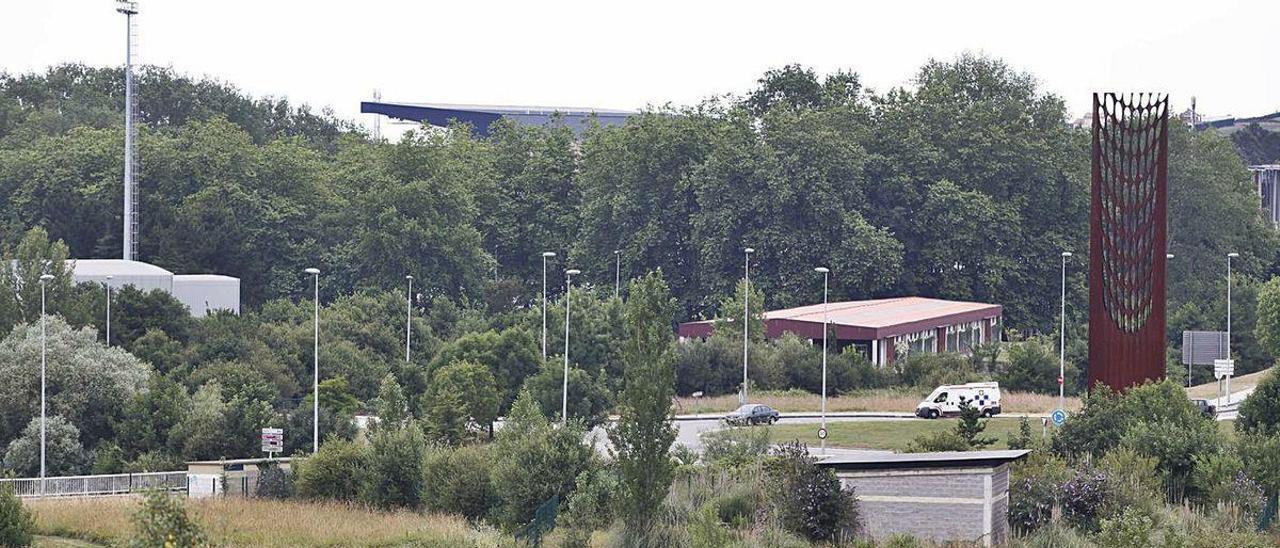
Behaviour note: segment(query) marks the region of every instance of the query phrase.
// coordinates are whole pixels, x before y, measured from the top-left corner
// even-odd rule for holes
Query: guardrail
[[[188,488],[187,471],[174,472],[136,473],[100,475],[46,477],[43,481],[39,478],[0,478],[0,486],[11,485],[18,497],[69,497],[122,495],[156,489],[167,491],[186,492]]]

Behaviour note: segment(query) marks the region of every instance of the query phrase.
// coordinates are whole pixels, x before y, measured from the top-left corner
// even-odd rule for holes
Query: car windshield
[[[755,404],[746,404],[748,405],[743,405],[737,409],[734,413],[743,414],[747,414],[751,412],[755,408]]]

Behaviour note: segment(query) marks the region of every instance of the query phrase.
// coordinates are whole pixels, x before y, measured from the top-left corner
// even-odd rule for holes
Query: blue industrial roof
[[[397,119],[415,121],[443,127],[453,120],[470,123],[480,135],[488,135],[489,125],[504,117],[523,125],[542,126],[554,122],[562,124],[579,134],[587,128],[592,119],[602,126],[621,126],[629,117],[639,114],[635,111],[606,109],[515,106],[497,106],[372,102],[361,102],[361,112],[380,114]]]

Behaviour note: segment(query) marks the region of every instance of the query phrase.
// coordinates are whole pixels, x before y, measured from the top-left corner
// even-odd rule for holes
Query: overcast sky
[[[1274,24],[1280,17],[1280,1],[1144,2],[1111,0],[1058,2],[1004,1],[748,2],[646,0],[642,2],[369,1],[275,0],[241,1],[142,0],[138,19],[141,62],[170,66],[183,73],[217,77],[253,94],[282,96],[367,123],[369,119],[358,114],[359,104],[379,88],[387,101],[639,108],[667,103],[692,104],[714,94],[744,93],[765,70],[796,61],[825,72],[843,68],[856,71],[876,91],[909,84],[914,72],[929,58],[950,59],[966,50],[1001,57],[1018,69],[1034,73],[1045,89],[1066,98],[1073,115],[1085,113],[1093,90],[1160,91],[1171,93],[1171,105],[1180,112],[1195,95],[1202,114],[1251,116],[1280,111],[1280,46]],[[53,64],[76,61],[98,66],[122,64],[125,22],[110,0],[40,0],[6,3],[0,25],[0,71],[40,71]]]

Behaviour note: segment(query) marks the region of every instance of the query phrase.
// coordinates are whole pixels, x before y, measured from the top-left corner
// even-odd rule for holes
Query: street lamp
[[[104,285],[106,289],[106,315],[105,338],[106,344],[109,348],[111,344],[110,338],[111,322],[111,288],[110,281],[115,277],[112,275],[107,275]]]
[[[1231,349],[1231,335],[1232,303],[1231,299],[1232,293],[1232,258],[1239,258],[1239,253],[1233,252],[1227,253],[1227,325],[1226,329],[1227,339],[1227,352],[1226,359],[1232,360]],[[1230,402],[1230,374],[1225,376],[1226,382],[1226,395],[1228,403]],[[1219,401],[1220,406],[1222,401]]]
[[[319,309],[318,286],[318,282],[320,270],[316,268],[308,268],[303,271],[314,277],[314,323],[313,346],[313,454],[318,453],[319,440],[318,435],[318,404],[319,400],[318,387],[318,313]]]
[[[822,413],[821,428],[825,433],[826,427],[827,387],[827,337],[829,320],[828,303],[828,281],[830,269],[824,267],[818,267],[813,270],[823,275],[823,341],[822,364],[822,394],[821,409]],[[820,437],[821,450],[825,455],[825,436]]]
[[[567,391],[569,368],[569,323],[571,288],[571,279],[573,275],[581,274],[578,269],[570,269],[566,271],[566,300],[565,323],[564,375],[563,380],[562,403],[562,425],[567,424]]]
[[[405,357],[406,363],[410,362],[411,327],[412,311],[412,286],[414,277],[411,275],[406,275],[405,278],[408,284],[407,297],[406,335]]]
[[[1064,251],[1061,255],[1062,266],[1061,271],[1061,298],[1060,321],[1060,374],[1058,379],[1059,389],[1059,409],[1065,410],[1065,268],[1067,259],[1073,256],[1072,252]]]
[[[749,264],[750,254],[756,250],[747,246],[744,250],[744,290],[743,345],[743,379],[740,400],[740,405],[745,405],[747,402],[748,347],[749,337],[748,324],[749,326],[749,299],[750,295],[749,274]]]
[[[46,291],[47,283],[55,278],[50,274],[42,274],[39,279],[41,288],[41,385],[40,460],[41,493],[45,493],[46,461],[46,424],[47,420],[46,409],[46,389],[47,347],[46,316]]]
[[[543,360],[545,363],[547,356],[547,284],[546,263],[548,258],[557,256],[554,252],[543,252],[542,254],[542,350]]]
[[[619,297],[620,289],[620,258],[621,250],[614,250],[615,260],[615,298]]]

